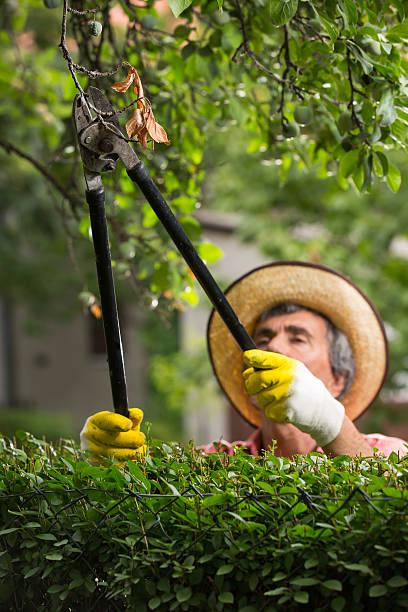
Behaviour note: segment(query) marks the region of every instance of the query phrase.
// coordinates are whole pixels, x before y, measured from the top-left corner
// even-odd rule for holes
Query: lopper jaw
[[[119,156],[128,170],[138,164],[140,160],[121,132],[118,119],[110,103],[101,91],[94,87],[89,87],[87,94],[76,94],[73,105],[73,117],[78,139],[87,187],[88,191],[103,189],[100,173],[115,170],[116,162]],[[91,110],[95,110],[95,117],[92,116]]]

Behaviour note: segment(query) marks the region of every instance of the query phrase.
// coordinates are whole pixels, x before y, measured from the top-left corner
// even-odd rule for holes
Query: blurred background
[[[99,311],[94,259],[78,159],[71,128],[70,105],[76,90],[58,50],[61,14],[35,1],[18,3],[6,0],[1,9],[0,64],[0,432],[9,436],[20,428],[50,439],[77,436],[84,421],[91,413],[112,408],[102,324]],[[338,180],[330,163],[310,165],[294,154],[277,155],[268,147],[260,145],[235,107],[235,117],[209,119],[203,141],[194,132],[194,117],[184,119],[190,132],[182,138],[175,130],[174,117],[165,110],[170,103],[164,87],[159,91],[150,83],[151,97],[162,99],[155,116],[165,124],[173,147],[158,146],[144,157],[166,197],[170,194],[173,207],[222,288],[257,265],[283,259],[295,259],[328,265],[347,275],[369,295],[385,322],[391,353],[390,373],[379,400],[357,423],[362,430],[408,438],[408,265],[408,184],[404,151],[390,151],[390,158],[402,171],[401,189],[394,194],[384,182],[376,182],[369,193],[361,193],[353,184]],[[143,408],[153,438],[203,443],[219,439],[245,439],[251,430],[218,391],[206,353],[206,325],[210,310],[208,299],[177,257],[155,218],[123,173],[113,176],[107,205],[130,405]],[[162,28],[170,21],[169,12],[150,2],[146,6]],[[119,32],[129,20],[122,6],[110,17]],[[217,91],[208,81],[202,85],[217,99]]]

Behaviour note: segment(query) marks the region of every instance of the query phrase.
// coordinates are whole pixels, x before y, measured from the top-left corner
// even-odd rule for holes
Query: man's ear
[[[344,388],[346,382],[346,378],[343,374],[338,376],[333,376],[332,380],[329,385],[328,388],[329,392],[333,395],[333,397],[337,399],[341,394]]]

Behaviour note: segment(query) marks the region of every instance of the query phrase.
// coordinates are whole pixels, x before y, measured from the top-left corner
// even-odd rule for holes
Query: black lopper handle
[[[103,188],[86,192],[86,199],[89,206],[91,224],[96,263],[106,345],[113,402],[115,412],[129,417],[125,370],[115,291],[112,272],[110,249],[105,209],[105,193]]]
[[[192,271],[239,346],[243,351],[256,348],[254,343],[204,263],[164,199],[148,172],[143,162],[139,162],[136,166],[127,171],[130,178],[137,184]]]

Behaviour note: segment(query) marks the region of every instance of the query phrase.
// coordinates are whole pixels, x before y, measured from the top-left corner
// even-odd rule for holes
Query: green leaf
[[[205,498],[202,502],[202,507],[205,508],[215,505],[220,505],[224,503],[228,497],[228,495],[224,494],[214,494],[216,495],[209,496]]]
[[[200,224],[194,217],[188,216],[183,216],[179,218],[180,224],[186,233],[190,240],[195,241],[200,236],[202,232],[202,228]]]
[[[367,565],[363,564],[354,563],[348,564],[347,563],[343,566],[347,569],[351,571],[358,571],[365,574],[370,574],[371,570]]]
[[[232,593],[230,592],[221,592],[218,598],[220,602],[228,604],[232,604],[234,601],[234,597]]]
[[[3,535],[5,535],[19,530],[20,529],[16,527],[14,528],[8,528],[0,531],[0,536]]]
[[[87,238],[89,238],[90,230],[90,221],[89,217],[85,217],[80,221],[79,226],[79,230],[82,235]]]
[[[72,590],[78,587],[83,585],[84,581],[82,577],[77,577],[70,582],[68,586],[68,590]]]
[[[268,493],[274,494],[276,492],[275,490],[269,483],[261,481],[256,482],[257,486]]]
[[[298,6],[298,0],[270,0],[269,7],[271,19],[272,23],[276,26],[281,26],[287,23],[295,14],[297,10]]]
[[[341,582],[337,580],[331,579],[332,580],[327,580],[321,583],[324,587],[330,590],[338,591],[341,592],[342,590],[342,586]]]
[[[346,178],[350,176],[355,170],[359,160],[360,155],[360,151],[357,149],[346,152],[340,161],[338,174],[339,174],[341,178]]]
[[[180,492],[178,490],[174,485],[169,482],[166,482],[167,486],[171,489],[173,495],[178,496],[180,496]]]
[[[294,593],[293,599],[298,603],[304,604],[308,603],[309,599],[309,595],[307,591],[298,591]]]
[[[33,567],[24,574],[24,579],[27,579],[31,577],[40,571],[42,569],[39,567]]]
[[[144,203],[142,207],[143,217],[143,227],[148,228],[153,227],[159,222],[158,218],[156,214],[148,203]]]
[[[207,242],[202,242],[198,247],[198,252],[201,258],[208,264],[212,264],[219,260],[224,254],[222,250],[216,246],[212,244]]]
[[[334,22],[330,21],[326,18],[323,15],[319,14],[319,18],[323,24],[330,38],[332,43],[333,43],[337,40],[338,36],[338,31]]]
[[[408,39],[408,24],[406,20],[404,22],[394,25],[387,30],[386,34],[387,40],[397,41],[400,39]]]
[[[334,612],[342,612],[346,604],[346,599],[343,597],[338,597],[334,599],[333,599],[331,603],[331,607]]]
[[[287,574],[281,571],[278,571],[273,575],[272,580],[273,582],[277,582],[286,578],[287,576]]]
[[[53,552],[45,555],[45,558],[52,561],[59,561],[63,559],[63,555],[61,553],[57,552]]]
[[[369,597],[375,598],[376,597],[380,597],[386,594],[388,590],[386,586],[381,584],[377,584],[370,587],[369,592]]]
[[[180,297],[187,302],[190,306],[194,306],[198,303],[199,299],[197,294],[191,287],[187,287],[186,290],[180,293]]]
[[[372,182],[372,174],[373,160],[373,156],[371,152],[369,154],[364,156],[363,169],[364,167],[364,183],[363,181],[362,191],[370,190]]]
[[[177,17],[186,9],[192,4],[192,0],[168,0],[168,4],[175,17]]]
[[[58,593],[64,590],[65,590],[65,585],[51,585],[47,590],[47,592],[51,594],[56,593]]]
[[[355,170],[352,175],[352,178],[356,186],[359,191],[362,191],[364,182],[364,169],[362,165],[360,163]]]
[[[389,167],[388,159],[382,152],[376,151],[374,155],[373,162],[373,169],[377,177],[378,176],[387,176]]]
[[[56,541],[57,539],[54,534],[48,533],[43,533],[45,534],[40,534],[36,536],[38,538],[42,540],[49,541]]]
[[[274,589],[264,592],[264,595],[267,596],[274,596],[289,592],[287,591],[289,590],[285,587],[276,587],[278,588]]]
[[[148,606],[150,610],[154,610],[160,606],[161,604],[161,599],[157,597],[154,597],[150,599],[148,603]]]
[[[388,89],[382,94],[379,106],[377,110],[377,114],[381,117],[380,124],[382,127],[390,125],[395,121],[397,117],[397,113],[394,104],[394,98],[393,93],[391,89]]]
[[[170,582],[168,578],[166,577],[162,578],[161,577],[157,584],[157,588],[161,591],[168,592],[170,591]]]
[[[387,581],[387,585],[390,587],[395,588],[399,588],[407,585],[408,584],[408,580],[404,577],[401,575],[395,575]]]
[[[192,594],[192,590],[190,587],[186,587],[178,590],[176,594],[177,601],[181,603],[188,601],[191,598]]]
[[[232,564],[226,564],[219,567],[216,573],[216,575],[224,575],[228,574],[233,570],[235,566]]]
[[[401,174],[399,169],[393,165],[389,164],[387,177],[386,178],[387,184],[393,193],[397,193],[401,185]]]
[[[350,24],[352,25],[356,24],[358,19],[358,11],[355,5],[352,0],[340,0],[339,5],[342,9],[342,15],[346,17],[347,23],[344,24],[347,29]]]
[[[317,559],[307,559],[304,564],[305,569],[309,569],[318,565],[319,565],[319,560]]]

